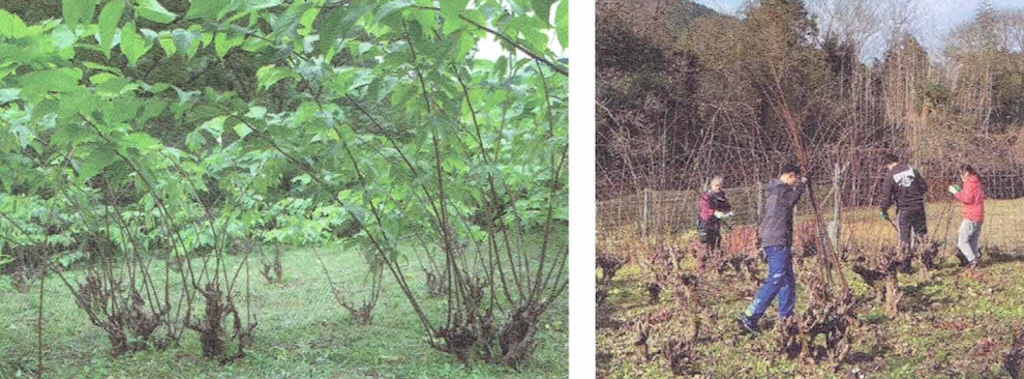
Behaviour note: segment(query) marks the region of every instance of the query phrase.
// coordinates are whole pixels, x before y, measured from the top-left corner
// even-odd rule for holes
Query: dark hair
[[[887,165],[891,163],[897,163],[899,162],[899,158],[895,155],[890,153],[885,153],[882,157],[883,162],[882,163],[883,165]]]
[[[974,168],[971,165],[967,164],[963,164],[959,167],[961,172],[966,172],[971,174],[977,176],[978,174]]]
[[[779,174],[781,175],[789,173],[792,173],[798,176],[801,172],[800,166],[794,163],[788,163],[783,165],[780,169]]]

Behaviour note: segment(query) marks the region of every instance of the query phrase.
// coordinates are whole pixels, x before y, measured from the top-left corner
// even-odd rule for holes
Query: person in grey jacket
[[[793,209],[803,193],[807,177],[800,177],[800,167],[794,164],[786,164],[780,171],[780,177],[769,182],[766,191],[766,199],[761,226],[761,246],[764,250],[768,266],[768,276],[744,314],[740,315],[737,320],[742,330],[751,333],[757,332],[757,323],[773,300],[778,296],[778,310],[780,320],[793,315],[795,310],[796,290],[795,275],[793,271],[791,246],[793,239]]]

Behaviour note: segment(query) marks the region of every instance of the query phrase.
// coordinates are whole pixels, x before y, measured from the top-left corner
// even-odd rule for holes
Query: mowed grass
[[[250,256],[252,305],[259,321],[253,345],[243,359],[224,366],[203,358],[197,334],[186,330],[180,346],[161,351],[145,351],[112,358],[106,333],[89,323],[86,313],[77,308],[69,292],[55,275],[47,278],[43,320],[44,378],[562,378],[568,376],[568,314],[567,295],[563,295],[545,314],[537,335],[537,346],[530,364],[519,372],[507,367],[480,363],[464,367],[451,355],[436,351],[427,344],[425,332],[413,309],[389,272],[385,271],[383,293],[373,313],[373,325],[354,325],[348,312],[335,303],[322,267],[311,249],[300,249],[283,253],[284,284],[268,284],[258,272],[259,260],[255,254]],[[0,278],[0,378],[27,377],[25,371],[36,367],[36,324],[39,300],[38,281],[30,293],[19,293],[11,289],[8,276]],[[359,305],[369,289],[364,258],[357,251],[344,251],[338,248],[320,248],[320,252],[335,283]],[[444,299],[427,299],[423,271],[411,256],[403,268],[413,291],[435,326],[443,325],[447,308]],[[240,256],[228,256],[227,266],[236,267],[244,262]],[[236,306],[244,307],[244,297],[236,297]],[[71,275],[83,276],[81,271],[71,271]]]
[[[953,254],[960,217],[960,205],[941,202],[928,205],[930,239],[947,242],[939,251],[939,266],[927,280],[919,273],[898,276],[904,293],[899,317],[890,320],[879,301],[873,299],[874,291],[844,263],[844,273],[859,304],[856,312],[863,325],[855,328],[853,348],[846,361],[837,366],[787,358],[777,352],[776,330],[777,310],[774,303],[761,321],[762,333],[754,336],[741,335],[733,319],[746,308],[760,284],[743,279],[729,270],[720,278],[701,277],[701,301],[709,308],[701,318],[704,324],[698,342],[694,346],[694,373],[684,377],[705,378],[859,378],[988,378],[1009,378],[1001,364],[1011,345],[1013,334],[1024,327],[1024,241],[1024,200],[988,200],[986,204],[986,219],[980,240],[984,257],[981,266],[974,273],[960,269]],[[652,315],[672,315],[669,320],[651,327],[649,344],[651,353],[659,352],[666,339],[685,336],[681,320],[688,319],[694,310],[678,308],[669,290],[665,291],[659,304],[647,305],[646,279],[636,264],[629,264],[618,272],[609,288],[607,301],[597,309],[597,345],[598,378],[674,378],[665,359],[655,354],[647,361],[633,347],[636,336],[629,323]],[[896,243],[896,233],[890,225],[880,219],[876,207],[844,210],[844,235],[851,235],[843,244],[857,244],[870,254],[877,254],[877,246]],[[795,268],[798,277],[816,270],[815,259],[807,258]],[[802,313],[809,302],[809,292],[798,284],[797,312]],[[762,279],[767,267],[759,261],[759,274]]]

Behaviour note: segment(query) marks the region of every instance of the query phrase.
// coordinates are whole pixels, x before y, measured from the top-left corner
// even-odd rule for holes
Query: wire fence
[[[630,193],[622,190],[622,185],[614,186],[609,184],[604,188],[598,187],[598,191],[621,191],[629,194],[597,201],[597,235],[627,230],[641,234],[665,232],[680,233],[695,229],[699,211],[699,200],[701,193],[697,188],[646,188]],[[813,180],[814,192],[823,213],[831,214],[837,200],[835,190],[841,191],[838,200],[842,208],[859,207],[877,207],[880,201],[878,194],[882,174],[874,174],[854,180],[848,177],[841,178],[838,187],[832,179]],[[736,215],[729,222],[734,225],[757,225],[763,205],[764,180],[753,183],[723,189]],[[982,187],[988,200],[1011,200],[1024,198],[1024,175],[1016,174],[987,175],[981,173]],[[943,176],[929,178],[927,174],[923,174],[929,182],[928,202],[952,201],[946,190],[948,185],[956,182]],[[998,216],[994,223],[1021,227],[1024,217],[1017,212],[1009,212],[1012,217]],[[812,209],[806,196],[796,207],[797,217],[811,216]],[[957,205],[956,216],[960,212]],[[990,213],[1002,215],[1004,212]]]

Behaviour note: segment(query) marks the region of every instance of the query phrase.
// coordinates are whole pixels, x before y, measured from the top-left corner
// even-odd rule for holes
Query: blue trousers
[[[755,322],[761,318],[773,300],[778,296],[778,310],[780,319],[793,315],[795,310],[796,290],[796,282],[793,270],[791,248],[790,246],[770,246],[765,248],[768,267],[768,276],[745,313],[749,317]]]

